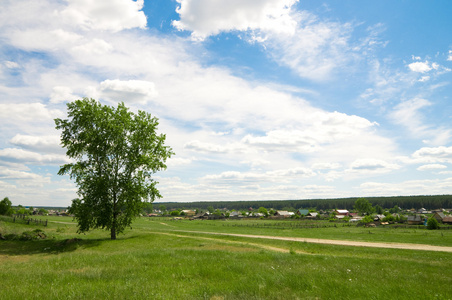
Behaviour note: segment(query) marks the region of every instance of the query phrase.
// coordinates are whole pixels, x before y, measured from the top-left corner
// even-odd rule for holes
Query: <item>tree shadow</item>
[[[49,239],[26,241],[15,240],[9,241],[0,241],[0,255],[7,255],[11,256],[20,255],[53,254],[57,254],[74,251],[80,248],[90,248],[99,246],[101,243],[110,239],[85,239],[74,238],[70,239],[59,240],[53,239]]]

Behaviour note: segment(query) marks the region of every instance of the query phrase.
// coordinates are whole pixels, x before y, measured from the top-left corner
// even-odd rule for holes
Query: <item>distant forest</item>
[[[351,198],[329,199],[297,200],[273,200],[251,201],[232,201],[210,202],[209,201],[184,203],[180,202],[163,202],[153,203],[155,209],[164,204],[167,210],[180,209],[194,209],[207,210],[208,207],[213,207],[214,209],[247,210],[250,208],[256,209],[260,207],[271,208],[278,210],[314,209],[318,210],[341,209],[353,209],[355,202],[358,198],[364,198],[370,202],[373,206],[378,205],[387,209],[392,208],[396,205],[403,209],[417,209],[424,208],[428,210],[442,208],[452,208],[452,195],[433,195],[429,196],[405,196],[383,197],[357,197]]]

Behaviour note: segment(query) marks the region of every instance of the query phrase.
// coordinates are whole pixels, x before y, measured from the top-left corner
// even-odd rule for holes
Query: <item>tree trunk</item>
[[[116,240],[116,229],[114,225],[111,229],[111,240]]]

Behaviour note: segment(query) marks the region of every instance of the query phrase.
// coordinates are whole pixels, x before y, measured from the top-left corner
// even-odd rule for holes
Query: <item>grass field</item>
[[[377,242],[382,241],[452,246],[452,230],[433,231],[418,229],[403,229],[349,227],[297,228],[297,221],[270,221],[264,220],[244,221],[174,221],[162,218],[142,218],[133,223],[133,230],[128,230],[115,241],[110,241],[108,231],[95,230],[85,235],[76,235],[76,227],[71,218],[52,217],[47,227],[0,222],[0,233],[19,233],[39,228],[49,236],[46,240],[24,241],[0,241],[0,299],[357,299],[452,299],[452,253],[423,251],[324,245],[286,241],[255,239],[233,236],[220,236],[182,231],[215,232],[366,241]]]

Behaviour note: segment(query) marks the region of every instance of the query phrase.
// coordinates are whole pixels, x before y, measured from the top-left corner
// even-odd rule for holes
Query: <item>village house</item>
[[[408,225],[422,225],[423,223],[423,216],[415,215],[409,215],[407,218]]]
[[[442,222],[445,224],[451,224],[452,226],[452,216],[447,216],[443,218]]]
[[[338,209],[336,210],[335,211],[336,215],[350,216],[348,215],[350,214],[348,210],[344,209]]]
[[[309,214],[309,210],[305,209],[298,209],[296,213],[297,215],[302,216],[307,216]]]
[[[181,213],[182,214],[188,217],[191,217],[196,215],[196,212],[192,210],[182,210]]]
[[[446,217],[444,213],[442,212],[436,212],[433,216],[439,223],[443,223],[443,219]]]
[[[293,212],[283,211],[277,211],[274,216],[280,218],[289,218],[293,215],[295,214]]]

